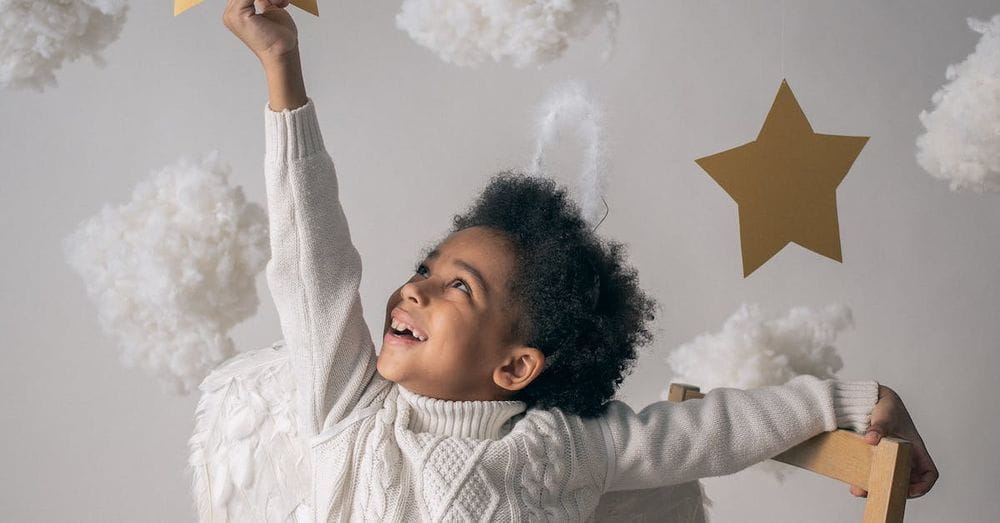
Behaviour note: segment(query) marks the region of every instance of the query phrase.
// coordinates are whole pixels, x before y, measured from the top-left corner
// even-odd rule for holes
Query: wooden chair
[[[866,443],[863,435],[847,430],[839,429],[820,434],[774,457],[778,461],[805,469],[865,489],[868,493],[862,523],[895,523],[902,522],[908,490],[910,469],[910,443],[906,440],[888,437],[881,438],[880,443],[874,446]],[[697,386],[677,383],[669,385],[668,401],[678,402],[705,397]]]

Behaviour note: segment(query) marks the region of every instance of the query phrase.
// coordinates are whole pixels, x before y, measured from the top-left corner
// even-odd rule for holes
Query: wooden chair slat
[[[905,440],[885,437],[881,439],[874,452],[874,461],[869,481],[868,496],[863,519],[864,523],[902,523],[909,485],[910,461],[911,445]]]
[[[851,431],[840,429],[820,434],[772,458],[778,461],[824,475],[831,478],[867,489],[872,462],[874,447],[865,442],[864,437]]]

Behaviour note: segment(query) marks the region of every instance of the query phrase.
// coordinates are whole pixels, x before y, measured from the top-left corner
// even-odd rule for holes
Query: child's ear
[[[543,370],[545,362],[545,356],[541,351],[532,347],[520,346],[511,350],[500,366],[494,368],[493,379],[498,386],[509,391],[521,390],[533,381]]]

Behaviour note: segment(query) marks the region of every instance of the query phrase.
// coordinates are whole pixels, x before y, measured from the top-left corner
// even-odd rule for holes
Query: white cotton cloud
[[[838,334],[853,324],[850,308],[836,303],[821,310],[798,307],[792,308],[783,318],[766,318],[757,304],[745,304],[724,323],[720,332],[702,334],[671,352],[666,360],[673,373],[672,381],[697,385],[704,392],[720,387],[751,388],[783,384],[797,375],[808,374],[824,379],[832,378],[844,365],[833,344]]]
[[[969,27],[982,35],[974,51],[962,63],[950,65],[946,70],[947,83],[932,96],[934,107],[931,111],[922,111],[919,117],[927,132],[917,138],[917,162],[934,177],[949,182],[951,190],[968,189],[976,192],[1000,191],[1000,15],[996,15],[990,21],[968,20]]]
[[[87,55],[99,66],[105,66],[100,52],[118,38],[126,19],[127,5],[125,0],[0,0],[0,87],[31,88],[40,92],[57,85],[53,73],[65,63]]]
[[[618,17],[618,6],[613,0],[404,0],[396,19],[397,27],[407,32],[413,40],[437,53],[444,61],[463,66],[475,66],[489,59],[499,62],[509,60],[514,66],[539,65],[555,60],[563,54],[571,39],[586,37],[602,20],[607,28],[609,41],[605,59],[612,48]]]
[[[557,177],[552,167],[546,165],[546,153],[563,138],[561,131],[567,129],[574,131],[579,137],[583,146],[581,162],[573,195],[581,209],[583,217],[594,228],[606,214],[603,197],[606,191],[608,170],[607,149],[603,131],[602,112],[583,85],[577,82],[569,82],[555,88],[542,105],[537,126],[536,149],[530,169],[532,175]]]
[[[101,327],[122,349],[122,361],[128,367],[137,366],[155,378],[171,393],[189,393],[218,364],[235,353],[234,343],[226,334],[231,327],[255,314],[259,303],[254,279],[270,258],[266,210],[258,204],[246,202],[241,187],[228,185],[229,169],[214,151],[197,161],[186,158],[162,169],[137,185],[129,202],[115,207],[105,205],[98,214],[84,221],[62,243],[67,262],[82,277],[89,298],[96,304]]]

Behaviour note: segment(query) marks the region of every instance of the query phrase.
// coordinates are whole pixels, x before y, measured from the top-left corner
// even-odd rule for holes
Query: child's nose
[[[427,297],[423,289],[419,286],[418,282],[409,282],[402,287],[400,291],[404,300],[410,301],[418,305],[425,305],[427,302]]]

